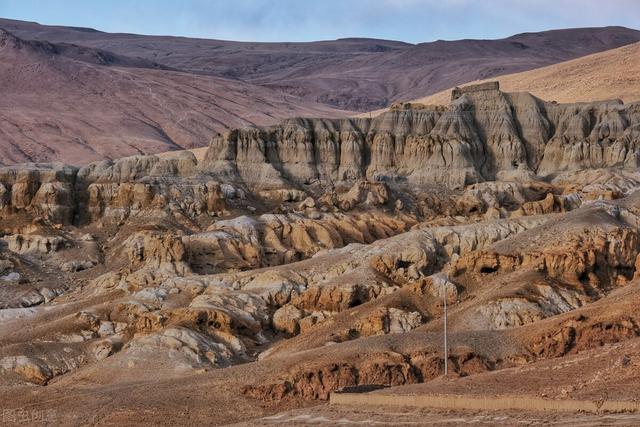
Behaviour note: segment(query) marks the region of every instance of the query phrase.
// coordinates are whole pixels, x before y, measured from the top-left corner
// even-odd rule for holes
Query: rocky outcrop
[[[482,249],[464,254],[452,264],[450,271],[451,281],[486,288],[472,309],[457,313],[465,327],[474,330],[493,330],[510,328],[538,322],[544,319],[578,309],[604,297],[634,280],[640,246],[635,225],[639,222],[635,213],[613,203],[591,202],[581,208],[520,234],[517,238],[508,238]]]
[[[0,168],[0,218],[11,218],[20,215],[25,218],[40,218],[52,224],[83,224],[103,220],[117,224],[130,217],[146,212],[171,212],[189,217],[195,217],[202,214],[217,215],[225,209],[224,196],[220,184],[208,176],[196,174],[196,160],[194,154],[187,153],[166,159],[155,156],[138,156],[94,163],[80,169],[60,164],[29,164]],[[234,197],[235,191],[226,191]]]
[[[367,356],[352,362],[336,362],[302,369],[276,381],[245,387],[243,394],[266,401],[277,401],[290,397],[298,397],[308,400],[327,400],[331,392],[355,386],[371,386],[376,387],[412,384],[426,381],[438,376],[444,363],[443,359],[436,353],[417,352],[408,354],[393,352],[367,354]],[[451,375],[464,376],[489,370],[492,363],[471,352],[460,352],[452,355],[448,361]]]
[[[6,218],[14,214],[24,213],[32,217],[41,217],[56,223],[68,223],[72,221],[75,209],[75,199],[74,190],[77,168],[60,164],[27,164],[0,168],[0,218]]]
[[[545,331],[532,342],[528,348],[534,358],[546,358],[559,357],[569,354],[574,354],[589,349],[611,343],[615,343],[640,336],[640,329],[637,316],[630,315],[614,316],[600,320],[590,319],[581,313],[561,322],[553,327]]]
[[[467,375],[637,337],[640,332],[632,309],[640,295],[622,305],[640,274],[640,192],[632,193],[640,184],[640,172],[623,167],[633,164],[635,109],[612,103],[591,105],[582,138],[572,120],[587,113],[583,108],[546,104],[526,94],[507,94],[485,87],[460,92],[450,107],[403,106],[377,118],[336,121],[291,120],[279,127],[238,130],[214,140],[203,162],[188,153],[169,156],[139,156],[92,164],[78,170],[60,165],[32,165],[0,169],[0,380],[64,386],[79,377],[101,384],[150,378],[155,385],[159,372],[173,378],[233,366],[207,375],[207,379],[222,378],[229,387],[264,400],[323,399],[342,387],[399,385],[427,381],[439,376],[445,362],[455,375]],[[619,312],[572,323],[556,321],[611,300]],[[440,355],[445,301],[447,305],[452,346],[449,361]],[[565,137],[591,147],[581,153],[554,148]],[[550,177],[540,177],[549,162],[559,165]]]
[[[63,247],[66,243],[65,239],[59,236],[44,236],[32,234],[24,235],[18,234],[8,236],[3,239],[7,244],[8,249],[14,252],[19,253],[40,252],[38,253],[47,254],[57,251]]]
[[[224,197],[220,184],[206,177],[196,174],[196,159],[193,154],[186,152],[178,156],[169,158],[160,158],[156,156],[138,156],[111,161],[98,162],[78,170],[76,189],[78,193],[78,214],[75,220],[81,223],[95,221],[105,217],[112,220],[121,221],[133,215],[149,210],[178,212],[188,217],[194,217],[201,214],[217,214],[225,208]]]
[[[217,279],[236,288],[260,295],[271,305],[279,308],[287,304],[293,306],[279,313],[283,321],[278,329],[293,333],[299,328],[310,326],[326,317],[397,291],[399,287],[410,284],[441,269],[444,265],[459,256],[488,246],[509,236],[514,236],[549,220],[543,217],[531,217],[486,224],[479,224],[451,227],[439,227],[412,231],[367,245],[353,245],[319,254],[308,260],[271,269],[218,275]],[[434,276],[418,286],[417,294],[441,297],[443,291],[453,302],[457,294],[457,288],[444,277]],[[415,326],[417,322],[415,315],[383,312],[378,317],[379,331],[391,331],[391,323]]]
[[[494,84],[459,94],[447,108],[416,105],[411,108],[393,109],[371,119],[364,118],[333,120],[288,120],[278,126],[235,130],[213,140],[200,168],[226,180],[241,181],[257,187],[277,187],[289,183],[332,183],[364,177],[380,180],[406,180],[414,184],[443,184],[450,187],[461,187],[467,184],[500,178],[510,173],[547,175],[563,171],[614,166],[637,167],[640,163],[638,148],[640,141],[640,107],[637,103],[626,106],[619,102],[566,105],[545,102],[525,93],[502,93]]]
[[[586,169],[613,167],[636,168],[640,163],[640,105],[615,102],[567,105],[544,102],[526,93],[503,93],[492,86],[464,92],[447,107],[416,106],[391,110],[373,118],[355,118],[334,120],[312,119],[290,119],[277,126],[239,129],[214,138],[202,161],[198,162],[190,151],[170,157],[138,156],[94,163],[80,169],[59,164],[45,165],[33,164],[0,169],[0,217],[7,218],[20,213],[58,223],[84,224],[105,219],[115,223],[149,211],[170,213],[192,218],[202,215],[219,215],[226,209],[228,200],[246,195],[244,188],[272,199],[303,201],[299,209],[313,209],[316,205],[306,199],[310,190],[329,190],[321,202],[347,211],[356,206],[380,207],[393,201],[397,210],[403,209],[403,201],[390,196],[390,189],[379,182],[407,183],[417,186],[436,184],[451,188],[461,188],[468,184],[489,181],[516,181]],[[554,200],[554,208],[545,205],[525,207],[525,214],[561,209],[561,200]],[[356,184],[346,193],[333,193],[334,186],[344,183]]]
[[[169,270],[178,274],[184,274],[191,271],[186,261],[186,250],[179,236],[142,231],[135,234],[126,239],[123,244],[123,248],[127,257],[132,265],[138,268],[148,268]]]
[[[358,336],[367,337],[365,336],[382,335],[392,333],[401,333],[409,331],[423,324],[422,315],[418,312],[409,312],[401,309],[385,307],[376,311],[358,322],[352,330]]]
[[[14,372],[26,380],[26,381],[40,385],[44,385],[54,376],[47,365],[43,361],[23,356],[14,356],[12,357],[6,357],[0,360],[0,369],[6,371]]]
[[[413,224],[412,218],[373,212],[367,212],[350,214],[332,213],[321,213],[314,210],[311,216],[300,213],[276,214],[264,214],[255,219],[247,216],[242,216],[213,223],[206,232],[196,233],[182,238],[187,250],[190,264],[198,273],[213,273],[226,271],[230,269],[247,269],[286,264],[308,258],[321,251],[339,248],[351,243],[369,243],[404,232]]]
[[[170,328],[154,334],[139,337],[126,345],[123,351],[129,355],[139,355],[143,357],[145,353],[152,351],[166,351],[171,359],[178,359],[175,363],[175,369],[181,368],[180,360],[189,367],[223,367],[228,365],[230,360],[233,355],[224,344],[218,342],[205,335],[186,328]]]
[[[513,239],[506,239],[489,248],[468,253],[458,259],[453,268],[453,274],[459,274],[469,271],[482,274],[502,273],[525,269],[544,273],[549,277],[573,284],[585,284],[591,289],[591,293],[596,293],[621,283],[625,283],[632,278],[637,254],[640,246],[636,229],[620,223],[602,206],[595,205],[569,214],[560,221],[531,230],[525,238]],[[620,216],[620,209],[612,206],[614,215]]]

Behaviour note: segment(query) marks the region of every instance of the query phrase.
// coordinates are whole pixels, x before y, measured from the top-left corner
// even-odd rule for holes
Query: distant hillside
[[[290,116],[343,116],[350,113],[237,80],[172,71],[165,66],[144,58],[132,58],[102,50],[65,44],[23,40],[8,32],[0,30],[0,160],[0,165],[31,161],[40,162],[57,160],[79,164],[101,159],[203,146],[217,133],[232,127],[272,124]]]
[[[564,103],[573,102],[584,102],[596,100],[621,99],[626,103],[640,100],[640,43],[634,44],[534,70],[498,77],[502,91],[513,92],[523,91],[530,92],[541,99],[552,100]],[[448,104],[450,99],[450,89],[416,100],[416,102],[431,104]]]
[[[640,41],[640,31],[621,27],[567,29],[515,35],[501,40],[474,40],[438,41],[414,45],[395,41],[356,38],[305,43],[254,43],[129,34],[112,34],[84,28],[46,26],[28,22],[0,19],[0,26],[23,38],[76,44],[105,50],[129,57],[141,58],[187,72],[236,79],[346,110],[367,111],[388,106],[391,102],[426,96],[463,83],[537,68]]]

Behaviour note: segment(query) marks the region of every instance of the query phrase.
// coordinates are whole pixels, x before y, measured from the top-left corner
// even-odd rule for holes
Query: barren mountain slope
[[[538,97],[564,103],[575,102],[586,102],[598,100],[620,99],[627,103],[640,100],[640,43],[635,43],[630,45],[533,70],[501,76],[499,80],[503,90],[514,92],[529,92]],[[429,104],[446,104],[450,98],[450,90],[445,90],[436,94],[418,99],[414,102]]]
[[[290,116],[339,116],[347,113],[257,86],[234,80],[167,70],[165,67],[144,59],[134,59],[90,48],[20,40],[8,32],[0,32],[0,165],[31,161],[63,161],[76,164],[85,164],[91,161],[135,154],[159,152],[207,145],[212,136],[229,128],[257,124],[271,124]]]
[[[640,41],[640,32],[622,27],[590,28],[572,29],[520,34],[500,40],[476,40],[438,41],[413,45],[400,42],[370,39],[350,39],[305,43],[253,43],[128,34],[110,34],[88,29],[39,25],[35,23],[0,19],[0,26],[8,29],[23,38],[67,42],[104,49],[132,57],[143,57],[168,66],[191,72],[234,78],[272,88],[343,109],[366,111],[387,106],[391,101],[412,99],[470,81],[536,68]]]

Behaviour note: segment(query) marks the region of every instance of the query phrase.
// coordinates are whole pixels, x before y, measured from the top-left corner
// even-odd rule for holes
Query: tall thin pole
[[[445,286],[444,293],[444,317],[443,315],[444,321],[444,375],[447,376],[448,372],[448,354],[447,331],[447,303],[446,288]]]

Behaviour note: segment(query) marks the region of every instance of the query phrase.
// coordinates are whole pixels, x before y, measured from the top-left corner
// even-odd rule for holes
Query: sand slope
[[[640,100],[640,42],[627,46],[524,72],[502,76],[493,80],[499,80],[502,90],[510,92],[521,91],[527,91],[540,98],[550,100],[554,100],[561,103],[593,101],[620,98],[626,103]],[[436,94],[418,99],[417,102],[429,104],[448,104],[450,97],[450,90],[445,90]]]

